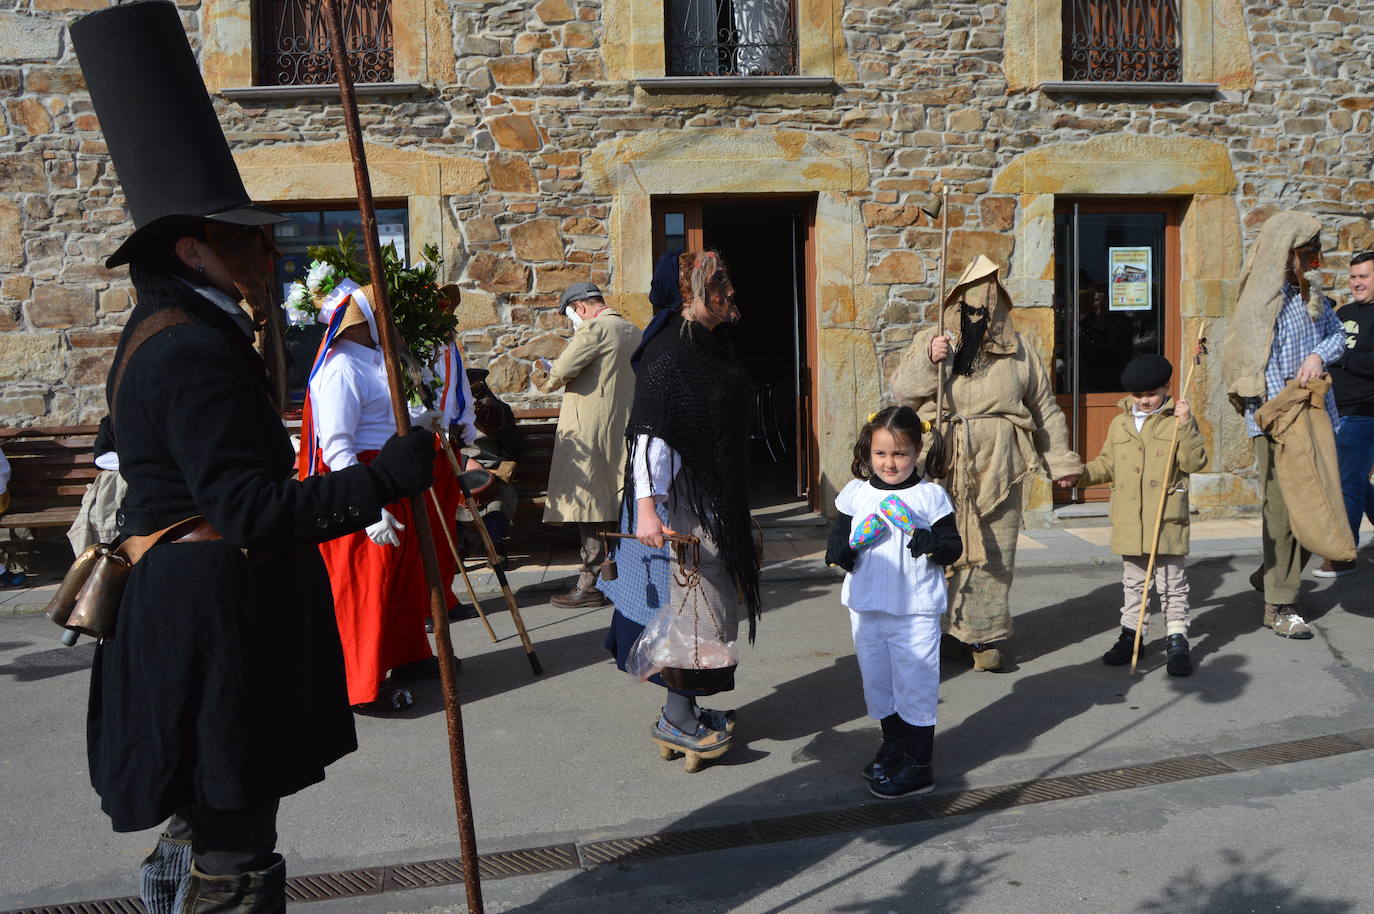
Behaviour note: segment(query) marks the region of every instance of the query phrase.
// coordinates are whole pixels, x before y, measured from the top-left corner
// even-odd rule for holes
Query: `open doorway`
[[[750,448],[750,492],[752,509],[780,509],[793,505],[804,511],[812,509],[816,460],[811,381],[814,352],[811,238],[814,221],[814,197],[769,197],[659,198],[654,199],[654,261],[663,253],[717,249],[729,265],[741,313],[741,322],[730,330],[735,348],[754,382]]]

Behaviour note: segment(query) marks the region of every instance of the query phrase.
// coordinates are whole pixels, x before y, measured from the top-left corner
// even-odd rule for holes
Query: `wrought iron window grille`
[[[324,5],[314,0],[258,0],[256,17],[258,41],[258,85],[278,86],[328,84],[337,82],[325,19]],[[364,83],[394,82],[394,47],[390,0],[345,0],[340,5],[350,71],[355,82]]]
[[[666,42],[666,75],[672,76],[798,76],[798,40],[794,0],[665,0]]]
[[[1179,82],[1182,78],[1181,53],[1178,0],[1063,0],[1063,48],[1064,80],[1071,81],[1114,82]]]

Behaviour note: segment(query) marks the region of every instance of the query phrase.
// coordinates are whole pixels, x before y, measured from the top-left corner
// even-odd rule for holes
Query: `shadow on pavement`
[[[1357,902],[1337,899],[1323,899],[1303,894],[1303,888],[1282,885],[1265,872],[1282,853],[1277,849],[1249,860],[1238,850],[1222,850],[1221,855],[1230,873],[1212,885],[1195,869],[1173,878],[1155,899],[1141,903],[1135,910],[1144,914],[1244,914],[1257,911],[1282,911],[1291,914],[1343,914],[1357,910]]]

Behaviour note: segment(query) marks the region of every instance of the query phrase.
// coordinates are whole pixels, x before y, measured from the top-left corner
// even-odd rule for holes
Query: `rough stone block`
[[[553,24],[566,22],[576,17],[569,0],[542,0],[534,6],[535,15],[545,24]]]
[[[0,284],[0,297],[8,301],[22,301],[28,298],[32,291],[33,285],[33,278],[20,274],[13,274],[4,277]]]
[[[25,88],[30,93],[41,95],[60,95],[65,96],[85,89],[84,79],[79,68],[75,67],[32,68],[25,74]]]
[[[535,279],[535,290],[544,293],[560,293],[569,286],[577,282],[589,281],[591,274],[588,268],[580,266],[552,266],[537,268]]]
[[[510,150],[533,151],[543,147],[544,139],[542,133],[532,119],[523,115],[506,115],[491,118],[487,125],[496,142],[501,148]]]
[[[0,380],[52,383],[60,382],[66,374],[60,335],[55,333],[27,333],[9,332],[0,335]]]
[[[462,300],[457,313],[458,331],[481,330],[501,323],[496,296],[483,290],[469,288],[462,291]]]
[[[1010,263],[1014,242],[1013,235],[990,231],[957,230],[951,231],[949,243],[947,273],[951,277],[956,277],[980,254],[987,256],[1005,272]]]
[[[24,253],[21,221],[18,203],[12,197],[0,197],[0,226],[4,227],[0,232],[0,268],[18,268],[24,264]]]
[[[925,263],[920,255],[909,251],[896,250],[885,254],[869,271],[868,282],[878,284],[910,284],[924,282],[926,277]]]
[[[527,158],[511,153],[494,153],[487,157],[487,167],[493,191],[528,194],[538,192],[538,186]]]
[[[529,221],[512,227],[510,233],[515,254],[522,260],[534,262],[545,261],[557,261],[563,258],[564,249],[563,241],[559,232],[557,219],[542,218]]]
[[[61,53],[62,22],[56,20],[7,12],[0,15],[0,58],[9,61],[32,61],[55,60]]]
[[[125,288],[111,288],[103,291],[99,297],[99,310],[105,314],[121,313],[129,308],[131,303],[129,289]]]
[[[31,136],[40,136],[49,132],[52,125],[52,120],[42,103],[36,98],[31,96],[23,98],[8,100],[7,107],[11,123],[20,126]]]
[[[488,62],[488,68],[492,75],[493,80],[499,85],[518,86],[525,86],[532,85],[535,80],[535,71],[532,58],[528,56],[509,56],[494,58]]]
[[[467,278],[490,292],[526,292],[529,287],[529,268],[503,257],[486,252],[479,252],[469,263],[467,269]]]
[[[993,231],[1010,231],[1014,225],[1016,206],[1016,199],[1012,197],[996,197],[991,196],[982,198],[979,202],[980,218],[983,228]]]
[[[35,288],[32,300],[26,308],[31,325],[40,328],[54,328],[89,327],[95,323],[97,314],[97,295],[95,289],[67,287],[55,284],[41,284]]]
[[[567,343],[567,339],[557,334],[546,334],[527,342],[513,350],[512,354],[523,359],[532,360],[543,357],[551,361],[561,354]]]
[[[503,354],[487,364],[489,373],[487,379],[488,386],[496,393],[523,393],[529,386],[529,366],[510,356]]]

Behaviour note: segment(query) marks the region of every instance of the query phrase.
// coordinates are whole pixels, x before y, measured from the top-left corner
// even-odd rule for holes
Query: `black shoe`
[[[903,741],[898,738],[884,738],[875,757],[861,772],[862,777],[871,781],[884,779],[897,768],[905,756]]]
[[[934,788],[933,768],[931,764],[920,764],[910,756],[905,756],[893,771],[884,778],[872,780],[869,785],[869,792],[878,798],[891,799],[931,792]]]
[[[439,678],[440,674],[439,660],[437,656],[432,656],[423,660],[401,665],[392,670],[390,678],[397,682],[406,682]],[[454,656],[454,668],[456,674],[461,668],[461,659]]]
[[[478,614],[475,607],[460,601],[448,610],[447,619],[449,623],[475,618]],[[433,616],[426,616],[425,625],[426,633],[434,633]]]
[[[1102,657],[1102,662],[1107,665],[1114,666],[1121,666],[1129,663],[1132,656],[1136,634],[1135,630],[1123,626],[1116,642]],[[1141,653],[1144,653],[1144,645],[1142,641]]]
[[[1192,667],[1189,644],[1185,635],[1181,634],[1167,635],[1166,642],[1167,671],[1170,676],[1185,677],[1191,675]]]

